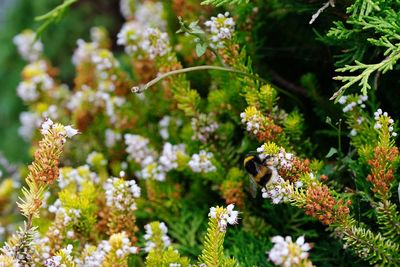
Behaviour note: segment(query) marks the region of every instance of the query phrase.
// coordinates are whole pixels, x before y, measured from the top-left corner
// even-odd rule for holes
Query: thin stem
[[[145,91],[162,80],[170,76],[190,72],[204,70],[216,70],[234,73],[252,78],[259,81],[263,83],[268,83],[266,80],[256,75],[239,70],[233,68],[218,66],[206,65],[201,66],[191,67],[170,71],[166,73],[161,74],[161,75],[147,83],[146,84],[132,87],[131,90],[134,93],[141,93]],[[288,92],[279,88],[274,88],[278,91],[290,97],[298,102],[299,101],[295,96]]]
[[[194,71],[207,70],[216,70],[235,73],[253,78],[262,82],[266,83],[267,82],[263,79],[255,75],[235,69],[227,67],[215,66],[208,65],[204,65],[202,66],[190,67],[171,71],[166,73],[161,74],[161,75],[147,83],[147,84],[139,86],[135,86],[131,88],[131,91],[135,93],[141,93],[143,92],[160,81],[170,76],[185,73]]]

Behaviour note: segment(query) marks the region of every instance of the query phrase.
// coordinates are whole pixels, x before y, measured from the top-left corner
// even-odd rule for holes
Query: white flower
[[[49,130],[53,127],[54,124],[52,120],[51,119],[47,119],[42,123],[41,132],[43,135],[48,134]]]
[[[92,55],[97,48],[98,48],[98,44],[90,42],[85,42],[84,40],[80,39],[76,41],[78,46],[73,55],[72,59],[72,63],[76,66],[80,65],[83,63],[87,63],[91,61]]]
[[[273,204],[278,204],[287,200],[289,195],[292,193],[290,189],[286,185],[284,179],[277,174],[273,174],[271,178],[271,180],[266,186],[262,188],[262,197],[265,198],[269,198],[271,199]],[[296,184],[299,185],[301,184]]]
[[[37,40],[35,42],[36,34],[36,33],[30,30],[25,30],[20,34],[16,36],[13,38],[13,42],[17,47],[18,51],[22,57],[24,59],[30,62],[36,61],[40,58],[43,51],[43,45],[41,41]]]
[[[214,47],[220,47],[224,45],[224,41],[231,39],[233,35],[235,26],[235,23],[231,17],[229,17],[229,13],[227,12],[224,14],[218,14],[217,17],[211,17],[211,19],[205,22],[204,25],[209,28],[210,35],[210,39]]]
[[[193,133],[192,139],[201,141],[202,143],[206,143],[207,141],[210,137],[219,127],[218,123],[214,121],[214,120],[211,115],[201,114],[200,115],[192,119],[191,123],[194,134]]]
[[[21,125],[19,129],[18,130],[19,135],[26,141],[30,141],[32,137],[35,130],[41,125],[42,121],[41,117],[39,114],[30,112],[22,112],[19,117],[20,119]]]
[[[164,11],[162,2],[157,2],[145,1],[137,7],[135,14],[135,18],[138,23],[145,26],[146,27],[151,27],[158,28],[165,31],[167,23],[163,17]]]
[[[234,210],[234,204],[229,204],[226,208],[218,207],[211,207],[208,216],[213,219],[217,219],[218,221],[218,225],[220,229],[221,232],[225,232],[228,224],[233,225],[237,224],[239,212]]]
[[[150,59],[154,59],[157,57],[161,57],[167,55],[170,51],[171,53],[172,48],[170,44],[168,35],[166,32],[162,32],[158,29],[154,28],[147,28],[145,32],[143,37],[144,39],[141,43],[141,49],[145,52],[146,52],[148,56]]]
[[[129,158],[133,159],[136,163],[140,164],[143,168],[155,161],[156,154],[154,150],[149,147],[150,140],[146,138],[139,135],[130,134],[126,134],[124,135],[125,143],[127,146],[126,151],[129,155]]]
[[[159,222],[161,223],[156,223],[148,224],[144,227],[146,231],[144,237],[146,241],[145,252],[150,252],[154,247],[155,249],[156,245],[152,240],[154,232],[152,228],[158,226],[158,227],[162,234],[161,239],[163,242],[164,249],[170,246],[171,245],[171,241],[167,234],[168,233],[168,229],[165,223],[163,222]]]
[[[151,162],[145,166],[139,174],[140,178],[145,179],[154,179],[158,181],[165,181],[166,177],[166,172],[164,168],[156,162]]]
[[[213,154],[211,152],[207,152],[203,150],[202,150],[197,154],[193,154],[188,164],[192,171],[197,172],[206,172],[204,173],[216,171],[216,167],[214,166],[210,160],[211,159],[213,158]]]
[[[238,216],[239,212],[234,210],[234,204],[229,204],[226,209],[227,211],[227,215],[226,219],[228,223],[232,225],[237,224]]]
[[[288,236],[284,238],[281,236],[274,236],[271,240],[274,245],[272,249],[268,252],[269,258],[274,264],[284,266],[299,266],[302,261],[308,258],[309,253],[307,252],[312,248],[309,244],[305,242],[304,236],[300,236],[296,241],[297,242],[292,242],[292,237]]]
[[[17,88],[17,93],[20,98],[24,101],[26,102],[33,101],[37,100],[39,98],[39,94],[37,90],[36,85],[31,81],[24,81],[20,82]]]
[[[177,163],[178,154],[185,155],[185,144],[173,145],[168,142],[164,144],[162,153],[159,159],[159,162],[165,172],[178,168],[178,161]]]
[[[66,126],[65,127],[65,132],[67,137],[71,138],[77,134],[79,133],[78,130],[75,129],[70,125]]]
[[[104,186],[106,196],[106,200],[107,206],[115,208],[119,210],[124,210],[128,211],[132,210],[136,210],[136,198],[140,197],[141,191],[134,180],[126,181],[122,179],[118,178],[111,178],[107,180]]]

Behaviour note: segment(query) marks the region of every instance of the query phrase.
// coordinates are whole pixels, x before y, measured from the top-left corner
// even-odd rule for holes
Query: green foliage
[[[147,257],[146,260],[146,266],[151,267],[168,267],[172,265],[170,264],[181,264],[178,266],[187,267],[191,266],[190,263],[189,259],[184,257],[181,257],[178,252],[171,247],[169,247],[164,251],[160,254],[159,254],[155,251],[151,251]]]
[[[62,18],[65,13],[71,5],[78,1],[79,0],[64,0],[64,2],[47,13],[43,15],[36,17],[37,22],[38,21],[43,21],[42,24],[37,31],[37,37],[35,38],[39,38],[42,34],[50,24],[59,22]]]
[[[354,220],[351,220],[348,226],[344,227],[339,226],[338,229],[340,231],[339,234],[343,235],[343,239],[346,245],[351,247],[359,256],[367,260],[372,264],[379,262],[386,265],[398,265],[400,262],[399,249],[399,245],[383,237],[379,234],[374,233],[370,230],[362,226],[356,226]]]
[[[97,206],[95,205],[96,193],[96,189],[92,182],[84,182],[80,191],[76,192],[70,189],[65,189],[59,193],[59,197],[62,203],[67,209],[67,213],[73,218],[75,218],[74,211],[79,210],[79,216],[72,221],[72,227],[79,233],[86,237],[90,236],[95,223],[97,219],[96,218]]]
[[[205,264],[208,266],[218,266],[231,267],[238,266],[237,262],[234,258],[230,258],[224,255],[224,249],[223,245],[225,236],[225,229],[222,229],[219,220],[220,212],[222,212],[223,208],[217,207],[216,210],[216,216],[209,219],[207,230],[203,245],[203,250],[198,260],[200,264]]]

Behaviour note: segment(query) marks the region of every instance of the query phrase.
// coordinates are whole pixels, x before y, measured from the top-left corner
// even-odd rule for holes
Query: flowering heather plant
[[[43,23],[37,31],[25,30],[9,40],[26,63],[13,95],[20,98],[26,109],[20,113],[19,136],[31,144],[33,163],[27,167],[11,164],[0,152],[0,266],[121,266],[180,267],[255,266],[400,266],[399,157],[397,144],[397,110],[387,103],[379,86],[389,84],[380,76],[391,70],[396,73],[398,30],[397,15],[398,3],[374,3],[360,0],[353,3],[337,3],[330,1],[320,4],[286,1],[209,0],[202,3],[193,0],[151,1],[145,0],[93,1],[67,0],[37,19]],[[99,25],[87,31],[88,38],[73,39],[74,50],[57,51],[60,55],[68,53],[71,64],[53,58],[47,54],[54,45],[45,35],[53,27],[64,28],[53,24],[86,9],[86,5],[107,10],[119,25]],[[332,29],[317,28],[319,39],[331,47],[340,46],[342,55],[336,63],[339,72],[361,73],[356,76],[339,76],[335,78],[345,84],[334,94],[335,104],[319,87],[331,94],[329,83],[318,77],[320,66],[309,70],[305,60],[299,66],[296,58],[304,56],[298,48],[317,44],[301,31],[288,35],[288,28],[310,31],[309,19],[314,26],[321,20]],[[265,55],[280,37],[289,39],[290,47],[279,47],[292,59],[276,71],[273,64],[284,59]],[[341,21],[326,21],[329,12]],[[279,31],[264,38],[278,26]],[[310,43],[299,43],[303,37]]]

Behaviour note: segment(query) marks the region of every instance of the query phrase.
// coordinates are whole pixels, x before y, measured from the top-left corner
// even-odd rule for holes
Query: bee
[[[255,197],[257,192],[257,187],[259,186],[263,187],[272,181],[273,177],[277,175],[277,171],[273,166],[272,161],[270,156],[268,156],[263,159],[260,158],[259,153],[255,152],[251,152],[247,154],[244,160],[244,167],[249,174],[250,182],[250,191],[253,197]]]

